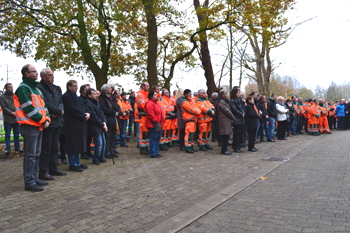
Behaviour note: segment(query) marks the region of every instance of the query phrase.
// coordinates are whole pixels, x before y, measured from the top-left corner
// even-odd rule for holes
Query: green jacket
[[[41,92],[36,86],[40,83],[25,77],[22,77],[23,82],[20,85],[15,92],[15,93],[18,97],[19,102],[25,114],[31,119],[36,122],[40,122],[42,120],[43,116],[41,113],[36,110],[32,104],[32,100],[30,94],[34,94],[39,95],[44,99],[44,98]],[[50,117],[49,113],[50,112],[46,111],[46,117]]]

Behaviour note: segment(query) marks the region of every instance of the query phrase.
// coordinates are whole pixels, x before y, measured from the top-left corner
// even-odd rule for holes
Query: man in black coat
[[[45,99],[45,104],[49,112],[51,120],[49,127],[43,130],[42,145],[41,153],[39,159],[39,179],[46,180],[54,180],[53,176],[61,176],[66,175],[66,172],[59,171],[57,167],[58,144],[60,133],[60,128],[62,127],[62,123],[60,119],[63,114],[64,114],[62,101],[57,89],[56,85],[54,85],[54,75],[53,71],[49,68],[45,68],[40,71],[41,80],[37,87],[42,93]]]
[[[70,166],[69,169],[72,171],[80,172],[84,169],[88,167],[80,163],[79,154],[86,152],[86,148],[87,130],[86,122],[90,117],[90,115],[85,109],[83,101],[76,95],[78,87],[77,81],[73,80],[69,80],[67,83],[67,90],[62,97],[62,101],[64,105],[65,121],[65,130],[67,153]]]
[[[264,130],[267,137],[267,121],[268,117],[267,104],[267,100],[265,95],[261,95],[259,99],[256,104],[257,109],[262,112],[260,120],[260,126],[258,132],[258,136],[260,136],[260,142],[264,142]]]
[[[275,142],[274,139],[274,133],[276,126],[277,111],[276,106],[276,102],[277,96],[274,94],[272,94],[270,98],[267,106],[268,108],[268,119],[269,123],[268,128],[267,141],[270,142]]]
[[[90,89],[90,84],[83,84],[82,86],[81,84],[79,91],[80,94],[79,99],[80,97],[84,104],[85,105],[88,101],[88,99],[86,95],[87,90]],[[92,157],[90,146],[90,145],[92,141],[92,137],[90,136],[87,137],[87,144],[86,142],[87,149],[86,147],[86,152],[81,155],[81,159],[89,159],[89,157]]]

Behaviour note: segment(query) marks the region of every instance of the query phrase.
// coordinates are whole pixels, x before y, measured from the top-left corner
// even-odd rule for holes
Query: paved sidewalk
[[[347,130],[323,136],[306,148],[298,153],[291,159],[266,175],[267,180],[259,180],[187,227],[180,231],[181,233],[198,232],[281,232],[350,232],[350,134]]]
[[[222,202],[229,199],[224,205],[244,193],[239,213],[234,214],[240,222],[242,214],[251,212],[244,204],[262,200],[266,203],[276,200],[277,207],[280,203],[274,195],[261,198],[255,191],[260,184],[266,185],[274,179],[282,178],[283,172],[289,166],[293,165],[300,170],[300,163],[293,162],[300,158],[309,160],[313,157],[304,153],[314,147],[314,153],[325,153],[329,148],[336,152],[349,151],[349,145],[343,145],[345,140],[341,137],[349,138],[349,133],[346,131],[318,137],[303,135],[295,137],[290,137],[288,141],[278,141],[274,143],[262,143],[257,145],[259,152],[255,153],[244,151],[244,153],[225,156],[219,154],[220,149],[215,144],[214,151],[191,154],[182,153],[178,148],[171,148],[169,152],[163,153],[164,157],[159,159],[153,159],[140,155],[137,149],[132,147],[120,149],[121,155],[113,166],[111,159],[105,164],[97,166],[91,164],[91,160],[85,163],[90,168],[81,173],[74,173],[70,172],[64,177],[58,177],[47,186],[43,192],[35,193],[24,191],[22,172],[22,158],[14,158],[0,155],[0,174],[3,179],[0,189],[0,232],[147,232],[174,232],[182,228]],[[165,224],[177,217],[200,206],[212,198],[222,194],[226,194],[220,203],[213,202],[209,209],[201,209],[200,213],[180,219],[181,221],[174,225]],[[188,232],[220,232],[215,230],[210,231],[215,225],[200,223],[199,227],[197,222],[182,231]],[[297,154],[296,158],[286,163],[278,162],[262,161],[268,157],[291,157]],[[268,180],[258,180],[257,174],[265,174],[281,164],[281,171],[274,176],[268,174]],[[310,171],[322,169],[323,160],[318,160],[317,167],[312,166],[308,161]],[[281,188],[286,191],[299,193],[302,191],[289,188],[289,183],[285,182]],[[238,184],[242,184],[243,190],[235,194],[233,187]],[[68,165],[62,165],[58,168],[64,171],[68,170]],[[321,145],[326,148],[322,151],[317,145]],[[270,189],[279,191],[277,186]],[[237,195],[231,200],[229,195]],[[235,232],[230,229],[225,232]],[[327,162],[334,162],[329,158]],[[300,196],[305,198],[305,193]],[[336,165],[333,169],[339,169]],[[247,197],[252,194],[252,198]]]

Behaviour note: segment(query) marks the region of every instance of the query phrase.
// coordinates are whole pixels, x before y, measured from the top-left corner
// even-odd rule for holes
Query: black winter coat
[[[63,124],[61,118],[64,107],[62,102],[61,95],[58,93],[56,84],[55,86],[54,84],[52,89],[48,86],[49,85],[43,81],[45,80],[41,80],[37,86],[37,87],[42,93],[44,97],[45,103],[46,108],[47,108],[50,115],[52,114],[58,117],[54,117],[50,116],[51,121],[49,127],[50,128],[54,128],[63,127]]]
[[[116,115],[117,111],[119,114],[118,116],[122,114],[120,110],[117,105],[113,95],[111,95],[112,99],[104,94],[105,93],[102,93],[99,99],[99,103],[102,110],[105,116],[107,125],[109,130],[114,129],[116,128],[117,120],[115,115]]]
[[[87,98],[87,99],[84,104],[86,109],[90,114],[90,118],[87,122],[87,128],[88,136],[92,136],[92,137],[96,135],[104,132],[103,128],[104,124],[102,123],[106,122],[106,120],[105,116],[98,102],[94,99]]]
[[[242,99],[240,98],[236,99],[230,99],[230,101],[229,103],[231,111],[234,116],[236,120],[233,123],[233,125],[244,125],[245,123],[243,116],[244,114],[245,116],[245,110],[244,112],[245,105]]]
[[[270,98],[269,102],[268,103],[268,113],[269,117],[272,117],[277,118],[277,117],[276,101],[275,100]]]
[[[264,121],[268,120],[266,118],[267,115],[268,117],[268,111],[265,107],[265,104],[259,100],[256,104],[257,109],[261,111],[262,113],[261,121],[262,120],[266,120]]]
[[[136,101],[136,98],[131,96],[130,96],[128,100],[132,108],[132,112],[131,110],[130,115],[134,115],[135,109],[134,109]]]
[[[249,103],[248,103],[245,110],[246,110],[246,117],[245,115],[246,127],[249,128],[255,128],[259,127],[260,123],[260,114],[256,113],[255,109],[254,108],[253,104]]]
[[[64,112],[65,132],[67,152],[67,155],[78,155],[82,153],[86,152],[87,134],[87,128],[85,118],[85,114],[87,112],[83,103],[81,99],[74,93],[68,90],[62,95],[62,101],[64,105]]]

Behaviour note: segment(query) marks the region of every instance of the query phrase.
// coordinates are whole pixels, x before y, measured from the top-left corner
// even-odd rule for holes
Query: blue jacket
[[[336,108],[336,115],[339,117],[345,117],[345,105],[339,103]]]

